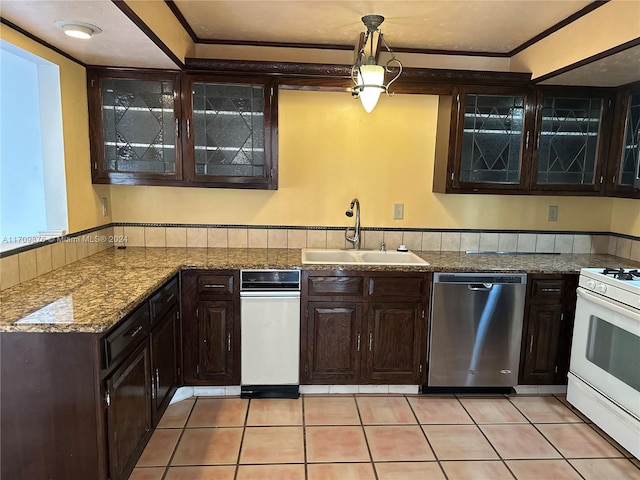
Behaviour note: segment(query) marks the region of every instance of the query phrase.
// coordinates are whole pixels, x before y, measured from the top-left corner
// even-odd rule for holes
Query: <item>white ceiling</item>
[[[590,4],[592,0],[407,0],[389,1],[277,0],[175,0],[175,4],[199,39],[250,42],[265,42],[354,46],[364,27],[360,19],[362,15],[373,13],[386,16],[381,28],[387,42],[395,49],[402,48],[506,54],[532,38]],[[110,0],[63,1],[59,0],[0,0],[0,15],[17,26],[88,65],[177,69],[175,63]],[[640,80],[640,46],[544,82],[612,86]],[[103,31],[89,40],[81,41],[67,37],[53,25],[56,20],[75,20],[98,25]]]

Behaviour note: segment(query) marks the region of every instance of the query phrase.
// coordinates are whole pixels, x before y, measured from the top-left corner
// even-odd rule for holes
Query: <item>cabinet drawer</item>
[[[232,275],[221,274],[223,275],[198,275],[197,280],[197,289],[198,295],[233,295],[233,291],[234,284]]]
[[[368,295],[379,297],[420,297],[425,294],[426,280],[424,276],[408,276],[386,277],[373,277],[369,278],[368,287]]]
[[[362,296],[364,289],[364,278],[360,276],[310,276],[308,279],[308,296]]]
[[[531,297],[532,301],[559,300],[563,298],[564,280],[556,278],[554,279],[533,278],[531,281]]]
[[[146,302],[126,319],[113,331],[103,340],[103,348],[104,368],[106,369],[113,365],[115,361],[122,357],[136,346],[138,341],[145,337],[148,331],[150,320],[148,303]]]
[[[152,324],[154,323],[162,317],[166,311],[167,311],[178,302],[179,294],[178,278],[174,278],[164,286],[154,295],[150,298],[150,311]]]

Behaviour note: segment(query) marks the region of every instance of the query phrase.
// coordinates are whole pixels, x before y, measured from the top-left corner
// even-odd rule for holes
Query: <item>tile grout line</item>
[[[364,426],[364,423],[360,412],[360,408],[358,403],[356,394],[353,394],[352,397],[356,405],[356,408],[360,422],[360,427],[362,431],[369,457],[370,463],[371,464],[375,480],[379,480],[379,479],[373,458],[371,450]]]
[[[248,399],[244,420],[242,428],[242,433],[239,446],[234,472],[234,480],[236,480],[239,472],[240,464],[240,460],[247,426],[249,413],[251,406],[252,399]]]
[[[172,453],[169,458],[163,474],[161,480],[165,479],[169,472],[168,473],[172,461],[177,451],[186,429],[189,420],[195,408],[198,399],[196,398],[186,418],[175,446],[173,449]],[[163,414],[163,417],[166,413],[166,408]]]

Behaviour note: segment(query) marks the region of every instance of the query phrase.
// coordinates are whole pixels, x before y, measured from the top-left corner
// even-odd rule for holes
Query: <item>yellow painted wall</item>
[[[536,78],[640,37],[640,2],[632,0],[613,0],[609,2],[529,47],[511,58],[511,71],[519,71],[532,72],[532,78]]]
[[[115,222],[160,222],[262,225],[340,226],[353,223],[343,215],[352,197],[357,196],[362,204],[362,222],[365,227],[518,229],[610,231],[614,199],[585,197],[458,195],[432,194],[433,169],[438,96],[398,95],[391,98],[383,97],[372,114],[366,114],[357,100],[353,100],[348,93],[295,91],[279,91],[279,159],[280,185],[277,191],[156,187],[112,186],[113,216]],[[393,203],[405,203],[405,220],[393,220]],[[559,205],[559,222],[546,222],[548,205]],[[624,216],[624,203],[615,210]]]
[[[59,65],[63,124],[64,148],[68,211],[69,233],[72,233],[112,222],[111,215],[103,216],[100,199],[105,196],[110,203],[110,191],[108,186],[93,186],[91,182],[86,72],[84,67],[35,42],[12,29],[2,25],[0,35],[2,39],[51,62]]]
[[[188,34],[164,1],[134,0],[127,0],[126,3],[166,45],[180,60],[184,62],[185,58],[194,56],[195,52],[195,44]]]
[[[614,199],[610,232],[619,233],[640,237],[640,200],[636,199]]]

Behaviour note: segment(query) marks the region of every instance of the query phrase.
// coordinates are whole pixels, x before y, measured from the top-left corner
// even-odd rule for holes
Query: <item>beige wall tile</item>
[[[99,252],[102,241],[101,237],[103,236],[103,230],[92,232],[92,233],[86,236],[87,240],[87,250],[88,256],[92,255]]]
[[[248,230],[244,228],[234,228],[232,229],[228,229],[228,246],[231,248],[248,248]]]
[[[591,235],[574,235],[573,249],[571,253],[578,254],[587,254],[591,252],[591,247],[592,239]]]
[[[62,267],[66,265],[65,250],[65,243],[57,241],[51,245],[52,259],[52,269],[54,270]]]
[[[422,232],[422,245],[421,249],[424,251],[441,251],[442,236],[442,232]]]
[[[536,252],[536,246],[537,234],[518,234],[517,252]]]
[[[131,247],[141,247],[145,246],[145,234],[144,227],[132,226],[124,226],[124,237],[126,238],[125,245]]]
[[[113,229],[113,235],[111,239],[112,241],[113,239],[113,246],[124,246],[126,243],[124,237],[124,227],[120,226],[114,226]]]
[[[68,265],[76,261],[77,261],[77,246],[73,239],[67,239],[63,242],[65,253],[65,265]]]
[[[616,255],[618,238],[612,235],[609,236],[608,248],[607,253],[611,255]]]
[[[459,250],[463,252],[469,250],[479,250],[480,242],[480,233],[472,232],[462,232],[460,236],[460,246]]]
[[[369,230],[365,231],[361,231],[361,242],[360,249],[379,249],[381,244],[384,240],[384,236],[385,232],[381,231],[374,231]],[[347,242],[346,245],[349,250],[355,246],[351,242]],[[353,231],[350,229],[349,234],[350,238],[353,234]]]
[[[550,253],[554,252],[555,240],[556,236],[553,234],[536,234],[536,247],[535,251],[538,253]]]
[[[390,250],[396,250],[400,245],[404,243],[403,232],[399,231],[386,231],[382,232],[374,232],[377,233],[383,233],[381,242],[376,242],[374,237],[373,242],[368,237],[366,249],[380,250],[380,245],[383,241],[387,249]],[[373,232],[367,232],[370,233],[375,233]]]
[[[207,238],[208,234],[206,228],[187,228],[186,235],[187,247],[192,248],[196,247],[199,248],[207,248]]]
[[[343,249],[346,247],[346,243],[344,230],[327,230],[327,249]]]
[[[298,229],[291,229],[287,231],[287,248],[306,248],[307,242],[307,234],[306,230]]]
[[[287,248],[287,229],[268,229],[268,248]]]
[[[19,264],[18,255],[12,255],[0,259],[0,290],[4,290],[20,283]]]
[[[165,227],[144,227],[145,245],[147,247],[166,247],[166,231]]]
[[[512,233],[500,233],[498,243],[498,250],[501,251],[516,252],[518,245],[518,234]]]
[[[210,248],[228,248],[228,228],[207,228],[207,246]]]
[[[78,260],[85,258],[89,255],[88,252],[88,240],[83,236],[73,237],[76,244],[76,248]]]
[[[20,283],[25,282],[34,278],[37,276],[37,263],[36,254],[35,250],[31,250],[18,254],[20,281]]]
[[[39,276],[49,272],[53,270],[52,263],[52,249],[51,245],[45,245],[47,246],[40,247],[35,250],[36,256],[36,261],[37,275]]]
[[[631,255],[630,259],[634,261],[640,262],[640,240],[634,240],[632,243],[631,251]]]
[[[609,236],[605,235],[593,235],[591,245],[591,254],[605,254],[608,252],[609,244]]]
[[[403,244],[407,246],[411,250],[421,250],[422,246],[422,232],[409,231],[405,231],[403,234]]]
[[[166,247],[187,247],[187,229],[183,227],[166,227]]]
[[[555,239],[554,252],[557,253],[572,253],[573,249],[574,237],[573,235],[564,234],[558,234]]]
[[[488,233],[480,232],[479,250],[484,251],[497,251],[499,246],[500,235],[497,233]]]
[[[322,249],[327,248],[327,231],[323,229],[318,230],[307,230],[307,248],[320,248]]]
[[[441,247],[441,251],[460,251],[460,247],[461,235],[459,232],[442,232]]]
[[[249,248],[267,248],[268,242],[268,229],[247,229],[248,245]]]
[[[632,240],[627,238],[617,238],[617,242],[615,255],[622,258],[629,259],[631,255]]]

